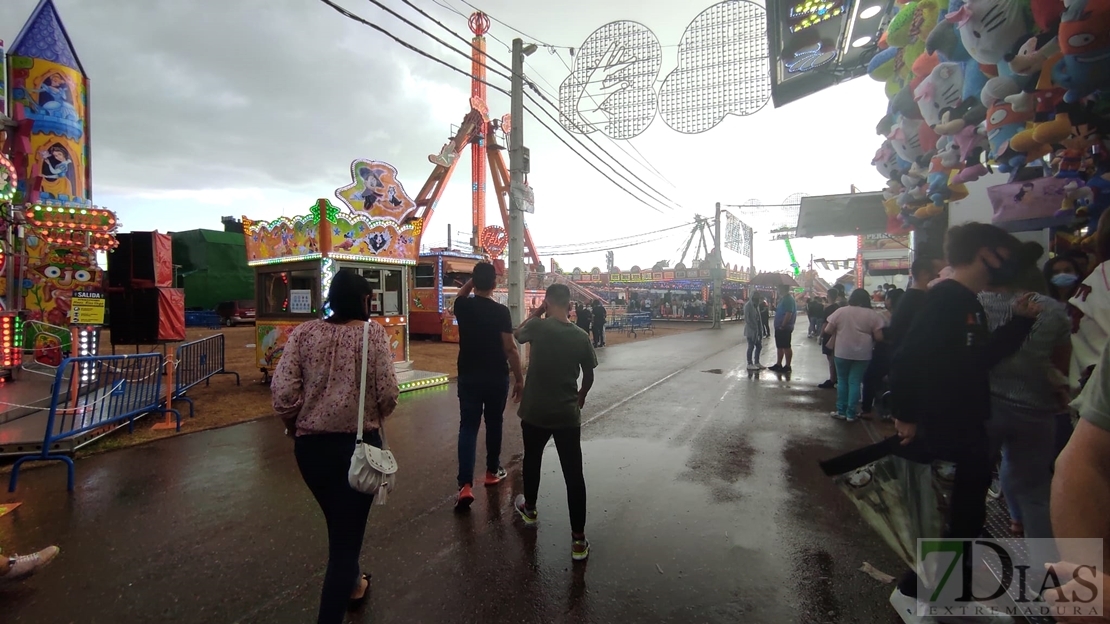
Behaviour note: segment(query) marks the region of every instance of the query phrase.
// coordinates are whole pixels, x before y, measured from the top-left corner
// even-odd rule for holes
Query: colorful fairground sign
[[[399,182],[396,168],[387,163],[370,160],[355,160],[351,166],[352,183],[336,191],[335,195],[347,209],[338,208],[329,199],[321,199],[309,209],[308,214],[265,222],[243,218],[248,262],[252,266],[318,259],[324,257],[340,260],[369,261],[391,264],[416,264],[423,221],[415,216],[418,208]]]

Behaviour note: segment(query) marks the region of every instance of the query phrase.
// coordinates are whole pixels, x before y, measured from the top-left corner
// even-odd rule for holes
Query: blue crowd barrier
[[[133,418],[149,413],[174,414],[178,431],[182,422],[180,413],[164,403],[162,384],[164,357],[158,353],[149,354],[75,357],[67,358],[57,367],[41,453],[20,458],[14,463],[9,485],[9,492],[15,491],[21,465],[28,461],[61,461],[66,464],[68,474],[67,489],[73,491],[75,466],[71,457],[57,452],[57,442],[127,421],[129,430],[133,430]]]
[[[215,375],[235,375],[236,385],[240,385],[239,373],[225,370],[225,338],[222,333],[202,339],[182,344],[176,349],[173,399],[188,402],[190,418],[194,415],[193,401],[185,395],[187,391],[203,382],[207,384]]]
[[[219,315],[214,311],[185,311],[185,323],[187,327],[198,327],[217,328],[222,325],[222,321]]]
[[[627,315],[628,329],[632,337],[635,338],[638,332],[646,332],[654,334],[654,330],[651,313],[634,313]]]

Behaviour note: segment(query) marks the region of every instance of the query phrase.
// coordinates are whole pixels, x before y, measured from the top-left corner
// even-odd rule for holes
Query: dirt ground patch
[[[207,386],[203,384],[189,391],[188,396],[194,401],[195,417],[188,418],[188,405],[182,401],[174,404],[183,414],[181,432],[152,429],[157,419],[149,417],[137,423],[133,434],[117,433],[98,440],[79,451],[80,456],[131,446],[166,437],[222,427],[271,416],[270,392],[255,362],[255,330],[252,325],[217,330],[194,328],[187,329],[187,340],[192,341],[222,333],[225,337],[225,369],[240,374],[241,385],[236,388],[234,375],[220,375],[213,378]],[[426,340],[413,340],[410,347],[410,355],[415,369],[444,373],[456,377],[458,344]],[[704,326],[692,324],[663,324],[655,330],[654,336],[641,333],[637,338],[614,332],[607,333],[607,345],[611,346],[692,331]],[[108,332],[103,332],[101,354],[110,354],[112,350]],[[120,347],[116,348],[116,353],[135,353],[135,347]],[[167,353],[172,353],[177,344],[167,345]],[[150,347],[140,347],[140,352],[150,351]]]

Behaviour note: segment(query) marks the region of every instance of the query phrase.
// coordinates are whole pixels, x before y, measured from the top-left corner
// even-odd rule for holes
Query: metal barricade
[[[638,332],[647,332],[654,335],[654,328],[651,313],[634,313],[627,316],[630,335],[636,339]]]
[[[27,461],[61,461],[66,464],[68,473],[67,489],[74,490],[74,463],[71,457],[59,451],[58,442],[127,421],[129,431],[133,430],[133,422],[136,417],[155,412],[175,415],[178,429],[181,421],[180,413],[164,404],[161,381],[164,358],[159,352],[149,354],[77,357],[65,359],[57,369],[41,453],[20,458],[14,463],[8,490],[14,493],[22,464]]]
[[[174,389],[173,399],[188,402],[190,418],[194,413],[193,401],[185,395],[187,391],[203,382],[207,384],[215,375],[235,375],[236,385],[240,385],[239,373],[225,370],[225,337],[222,333],[202,339],[182,344],[176,349],[175,356]]]

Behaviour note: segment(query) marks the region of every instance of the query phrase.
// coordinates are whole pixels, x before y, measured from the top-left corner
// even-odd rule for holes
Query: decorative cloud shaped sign
[[[669,127],[678,132],[692,134],[704,132],[716,126],[728,115],[746,116],[761,110],[770,99],[771,90],[766,11],[763,7],[745,0],[731,0],[711,6],[695,18],[688,26],[679,45],[677,68],[667,76],[660,90],[660,114]]]
[[[589,36],[576,56],[573,72],[560,84],[559,94],[560,124],[568,130],[583,134],[599,131],[614,139],[630,139],[642,133],[654,119],[658,105],[654,85],[661,67],[662,49],[654,33],[637,22],[619,21],[604,25]]]

